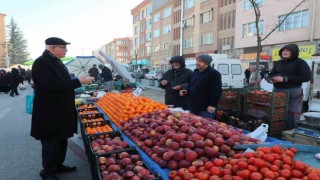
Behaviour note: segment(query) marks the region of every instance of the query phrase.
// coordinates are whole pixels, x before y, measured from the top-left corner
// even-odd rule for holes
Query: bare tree
[[[288,16],[294,12],[300,5],[306,1],[307,0],[303,0],[298,4],[274,27],[266,36],[262,37],[261,36],[260,34],[259,23],[261,15],[259,4],[257,4],[256,0],[249,0],[253,8],[255,15],[256,37],[257,35],[257,54],[256,67],[254,72],[255,86],[256,88],[258,85],[259,68],[261,49],[262,51],[262,41],[263,41],[269,37],[277,28],[284,23]]]

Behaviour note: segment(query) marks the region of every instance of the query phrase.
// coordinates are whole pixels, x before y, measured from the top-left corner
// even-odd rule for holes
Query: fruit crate
[[[75,106],[77,107],[75,108],[79,109],[94,108],[97,106],[93,103],[83,103]]]
[[[79,109],[77,110],[79,115],[90,114],[100,113],[99,112],[97,108],[98,107],[94,107],[92,108],[87,108]]]
[[[92,135],[106,133],[106,132],[97,132],[93,134],[91,134],[89,131],[88,133],[86,127],[95,128],[100,127],[100,128],[106,125],[108,125],[111,129],[111,130],[107,132],[110,132],[114,131],[114,129],[112,127],[110,122],[108,121],[98,121],[98,122],[82,123],[81,126],[81,132],[84,143],[85,146],[89,147],[89,146],[88,142],[89,143],[87,139],[87,136]]]
[[[228,87],[230,88],[223,88],[222,91],[221,97],[219,103],[219,109],[225,110],[229,110],[241,112],[243,108],[243,104],[244,96],[243,89]]]
[[[245,103],[250,103],[263,105],[268,106],[288,106],[289,94],[288,92],[269,92],[261,90],[246,90],[245,92],[244,90],[244,95]]]
[[[270,136],[281,135],[283,131],[287,130],[285,129],[286,125],[286,121],[284,120],[280,120],[278,121],[266,121],[266,122],[269,126],[268,135]]]
[[[246,103],[245,106],[244,111],[244,115],[246,116],[250,116],[259,119],[267,120],[269,121],[286,120],[287,118],[288,107],[286,106],[282,106],[278,107],[268,106],[257,104]]]
[[[112,153],[102,155],[98,155],[95,159],[94,176],[93,174],[94,179],[102,180],[104,179],[102,176],[103,173],[108,174],[103,170],[104,168],[107,172],[109,170],[115,172],[119,175],[119,179],[134,179],[132,175],[136,176],[140,175],[140,179],[148,179],[159,180],[163,179],[159,175],[152,172],[150,167],[149,167],[147,163],[144,162],[136,149],[132,148],[130,149],[122,150]],[[146,174],[148,174],[145,170],[149,171],[150,177],[149,179]],[[100,163],[103,162],[103,158],[106,158],[106,163]],[[121,159],[120,155],[126,157]],[[133,172],[135,174],[133,174],[129,172]]]
[[[106,121],[106,119],[105,119],[103,114],[101,113],[98,113],[94,114],[84,114],[79,116],[80,122],[83,123],[96,122],[101,121],[99,122],[103,121]]]

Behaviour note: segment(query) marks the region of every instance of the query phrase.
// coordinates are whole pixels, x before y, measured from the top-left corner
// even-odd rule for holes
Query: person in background
[[[249,84],[250,75],[251,75],[250,67],[246,69],[245,72],[246,84]]]
[[[303,60],[299,58],[299,47],[295,44],[288,44],[279,50],[279,55],[282,59],[276,63],[273,67],[266,80],[274,85],[273,92],[282,92],[284,91],[289,92],[288,113],[286,124],[286,129],[288,130],[296,128],[297,124],[295,123],[300,119],[303,101],[303,91],[301,87],[303,82],[308,82],[311,78],[311,72],[310,68],[307,63]]]
[[[222,91],[221,74],[216,70],[210,66],[212,61],[212,57],[203,53],[196,58],[196,68],[193,73],[187,90],[180,90],[180,96],[184,96],[188,95],[190,100],[190,108],[192,113],[205,117],[212,119],[214,118],[215,112],[219,102]]]
[[[28,68],[25,74],[25,78],[28,82],[28,84],[30,84],[32,77],[30,68],[29,70]]]
[[[20,83],[24,84],[24,82],[26,74],[26,70],[23,68],[21,68],[20,64],[18,67],[18,72],[20,77],[22,77],[22,82]]]
[[[260,73],[261,79],[263,79],[268,76],[269,72],[268,68],[263,68]]]
[[[19,95],[18,90],[17,91],[19,83],[23,82],[22,81],[22,77],[19,74],[19,73],[18,69],[14,68],[12,68],[12,69],[9,80],[11,92],[10,90],[10,96],[13,97],[15,96],[13,95]]]
[[[111,70],[109,68],[102,64],[98,64],[100,65],[98,66],[100,70],[101,68],[102,72],[101,76],[105,83],[106,89],[107,90],[109,91],[107,92],[111,92],[113,88],[112,89],[113,83],[112,73]]]
[[[185,59],[181,56],[176,56],[171,58],[170,63],[172,69],[170,69],[164,73],[162,77],[159,81],[159,87],[165,89],[165,104],[168,105],[172,105],[175,107],[181,107],[185,110],[190,110],[188,98],[187,96],[181,96],[179,95],[179,91],[184,89],[185,91],[188,87],[188,83],[190,82],[192,71],[186,68],[185,67]]]
[[[3,93],[8,94],[8,92],[10,92],[11,88],[10,90],[9,82],[10,78],[9,80],[9,75],[7,74],[5,70],[0,70],[0,92],[5,92]]]
[[[89,69],[88,73],[89,73],[90,76],[95,78],[95,81],[99,80],[98,79],[99,71],[97,67],[96,68],[96,64],[93,64],[93,67]]]
[[[45,40],[45,49],[42,55],[35,60],[32,69],[32,74],[34,85],[34,98],[31,127],[31,136],[40,141],[42,146],[42,164],[43,168],[40,173],[43,180],[59,180],[55,173],[61,173],[75,171],[77,167],[71,166],[65,166],[64,163],[66,155],[68,143],[68,138],[72,137],[77,131],[77,114],[75,106],[75,96],[74,89],[81,87],[81,84],[86,84],[91,83],[94,78],[93,77],[85,76],[71,79],[67,68],[62,62],[60,58],[65,57],[68,43],[61,38],[51,37]]]

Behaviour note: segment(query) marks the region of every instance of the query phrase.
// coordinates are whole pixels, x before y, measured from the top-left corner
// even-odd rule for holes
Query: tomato
[[[248,159],[251,159],[249,158],[254,157],[254,152],[246,152],[246,154],[245,152],[243,156]]]
[[[292,167],[290,165],[284,164],[282,167],[282,169],[292,170]]]
[[[208,161],[206,162],[205,162],[204,166],[206,170],[210,170],[211,168],[211,166],[212,168],[214,164],[212,162]]]
[[[238,159],[231,159],[233,158],[229,159],[229,164],[232,165],[232,166],[237,164],[238,163]]]
[[[263,154],[267,154],[271,153],[272,149],[269,147],[262,147],[261,151],[265,153]]]
[[[242,180],[244,179],[239,176],[233,176],[232,180]]]
[[[253,164],[253,163],[256,158],[255,157],[251,157],[248,161],[249,164]]]
[[[206,170],[204,166],[198,168],[198,172],[205,172]]]
[[[273,171],[274,172],[278,172],[279,171],[279,167],[276,165],[272,165],[268,167],[270,168],[269,169]]]
[[[259,168],[264,167],[266,167],[266,162],[260,159],[255,159],[253,163],[253,165]]]
[[[176,178],[175,176],[173,180],[183,180],[183,178],[179,176],[176,176]]]
[[[311,180],[318,180],[318,175],[317,174],[312,172],[313,173],[308,174],[308,179]]]
[[[283,163],[281,160],[277,159],[273,162],[273,165],[275,165],[279,167],[281,167]]]
[[[248,163],[243,161],[240,161],[239,163],[238,161],[238,165],[240,169],[247,169],[248,165]]]
[[[281,153],[281,147],[278,145],[272,147],[272,152],[279,154]]]
[[[222,177],[222,180],[232,180],[233,176],[232,178],[232,175],[226,175]]]
[[[234,165],[232,168],[232,172],[237,173],[239,170],[239,166],[238,165]]]
[[[258,172],[258,168],[252,165],[248,165],[248,170],[252,172]]]
[[[263,174],[267,171],[271,170],[266,167],[264,167],[260,169],[260,173]]]
[[[276,161],[277,159],[280,160],[281,158],[282,157],[278,154],[274,153],[270,154],[273,156]]]
[[[287,155],[293,158],[295,155],[293,152],[287,149],[286,148],[285,152]]]
[[[271,154],[264,154],[263,157],[264,160],[268,162],[272,163],[275,159]]]
[[[285,178],[288,179],[290,179],[291,175],[291,171],[287,169],[282,169],[284,170],[280,170],[280,175]]]
[[[283,177],[280,177],[276,178],[276,180],[285,180],[287,179]]]
[[[220,177],[215,175],[213,175],[209,177],[209,180],[220,180]]]
[[[246,170],[242,170],[237,172],[237,176],[241,176],[239,177],[246,179],[250,177],[251,172],[249,170],[245,169]]]
[[[292,170],[292,173],[293,177],[302,178],[304,175],[301,171],[297,170],[293,169],[295,170]]]
[[[294,169],[298,170],[303,172],[305,169],[305,164],[304,163],[299,161],[295,161],[293,167],[294,165]]]
[[[236,153],[238,154],[234,154],[233,157],[234,158],[238,159],[242,157],[244,155],[240,153]]]
[[[292,159],[289,157],[284,157],[283,159],[283,163],[286,164],[287,164],[291,166],[292,164]]]
[[[222,167],[226,164],[225,163],[222,159],[216,158],[215,160],[214,158],[213,164],[218,167]]]
[[[230,169],[223,169],[222,172],[223,175],[232,175],[232,170]]]
[[[274,175],[273,171],[269,170],[265,172],[264,175],[265,178],[269,178],[274,179],[275,177],[275,173]]]
[[[183,177],[184,180],[192,180],[190,179],[195,178],[194,174],[187,172],[189,173],[185,173]]]
[[[169,170],[168,176],[171,180],[172,179],[178,175],[178,172],[174,170],[170,171]]]
[[[209,174],[205,172],[201,172],[196,174],[196,178],[200,180],[208,180],[209,178]]]
[[[194,173],[197,172],[197,168],[194,166],[190,166],[189,165],[188,170],[190,173]]]
[[[222,171],[221,167],[213,167],[210,169],[210,173],[213,175],[221,176],[222,175]]]
[[[232,169],[232,165],[230,164],[226,164],[224,167],[224,169],[230,169],[231,170]]]
[[[263,178],[262,174],[258,172],[254,172],[250,175],[250,179],[253,180],[262,180]]]
[[[183,177],[185,173],[190,172],[185,168],[180,168],[178,171],[179,176],[182,176]]]
[[[256,151],[255,153],[255,157],[258,158],[262,158],[262,157],[264,154],[264,152],[262,151]]]
[[[289,149],[289,150],[295,154],[297,153],[297,149],[292,147]]]

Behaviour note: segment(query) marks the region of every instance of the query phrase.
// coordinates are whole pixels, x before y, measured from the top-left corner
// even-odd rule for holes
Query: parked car
[[[145,78],[148,79],[155,79],[159,80],[162,76],[162,73],[161,72],[151,71],[149,73],[145,75]]]
[[[148,69],[140,69],[140,70],[133,73],[130,75],[134,78],[145,78],[145,74],[149,73],[151,71]]]

